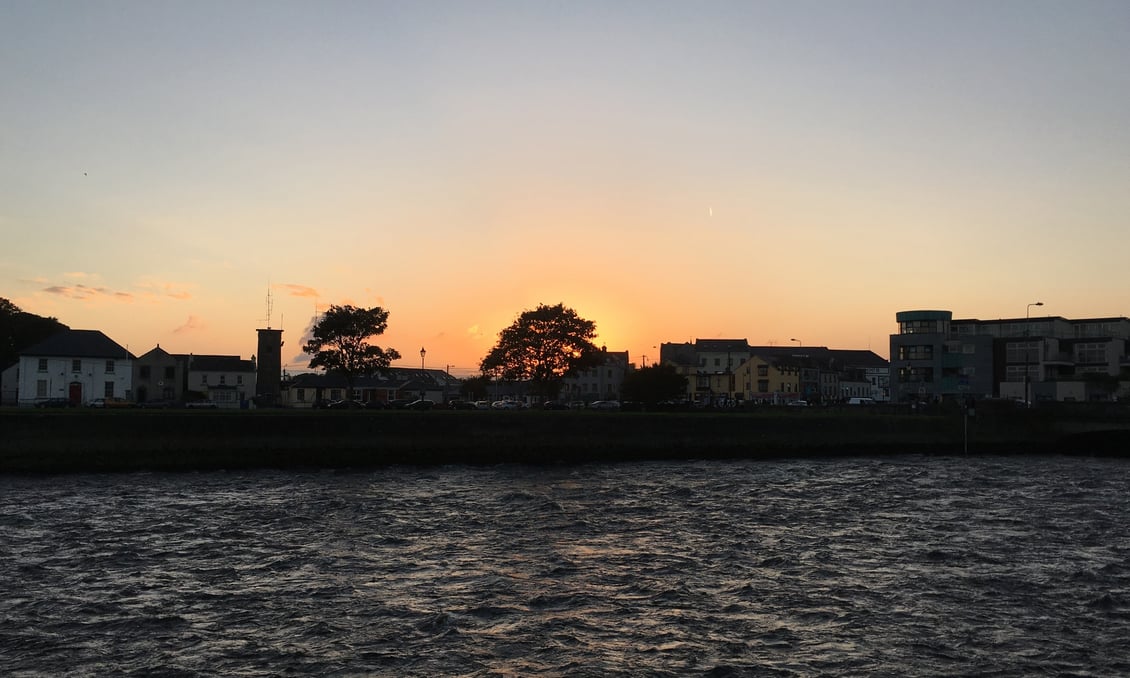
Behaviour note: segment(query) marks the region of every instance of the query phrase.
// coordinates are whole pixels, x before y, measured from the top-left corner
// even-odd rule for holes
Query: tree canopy
[[[560,303],[553,306],[541,304],[534,310],[525,310],[512,325],[500,331],[498,343],[481,361],[480,368],[484,374],[503,380],[529,382],[535,392],[554,397],[560,388],[561,380],[580,370],[599,365],[602,360],[602,353],[591,341],[596,335],[596,324],[579,316],[576,311]]]
[[[653,405],[662,401],[682,398],[686,396],[687,384],[687,378],[679,374],[673,366],[667,365],[652,365],[629,373],[624,377],[621,387],[622,397],[626,400],[638,401],[648,405]]]
[[[58,332],[69,329],[68,326],[51,317],[45,317],[26,312],[6,298],[0,298],[0,370],[18,362],[21,351],[37,343]]]
[[[304,352],[313,356],[309,364],[311,368],[322,368],[345,377],[349,394],[357,377],[370,375],[378,371],[387,369],[392,361],[402,357],[395,349],[385,349],[369,343],[369,338],[385,333],[389,312],[379,306],[367,309],[348,305],[331,305],[313,328],[312,338],[302,347]]]

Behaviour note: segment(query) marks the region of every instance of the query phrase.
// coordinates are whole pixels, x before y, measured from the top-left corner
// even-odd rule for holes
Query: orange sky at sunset
[[[934,307],[981,319],[1023,316],[1028,303],[1042,300],[1041,314],[1081,317],[1130,315],[1121,275],[1130,239],[1130,75],[1130,4],[1006,2],[517,3],[87,2],[79,4],[10,3],[0,10],[0,294],[23,308],[82,329],[99,329],[138,355],[158,344],[172,352],[251,355],[272,294],[271,325],[283,328],[289,371],[305,370],[299,347],[317,309],[333,304],[380,305],[391,311],[389,331],[375,342],[400,351],[403,365],[418,366],[421,345],[427,366],[471,375],[502,329],[526,308],[562,302],[598,324],[598,344],[652,361],[661,342],[744,337],[751,343],[870,348],[885,357],[897,310]]]

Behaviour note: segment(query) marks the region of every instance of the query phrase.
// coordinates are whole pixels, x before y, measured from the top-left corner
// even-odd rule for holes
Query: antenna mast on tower
[[[271,291],[270,285],[269,283],[266,298],[266,328],[271,330],[271,324],[273,309],[273,297]]]

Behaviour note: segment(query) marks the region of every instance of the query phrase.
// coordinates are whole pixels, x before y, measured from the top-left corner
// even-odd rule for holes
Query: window
[[[40,358],[38,361],[38,372],[46,372],[48,368],[48,362],[46,358]]]
[[[221,374],[219,377],[219,384],[221,385],[225,385],[226,383],[226,375]]]
[[[41,398],[47,397],[48,393],[48,384],[47,380],[37,380],[36,387],[36,397]]]
[[[1076,361],[1079,363],[1107,363],[1106,343],[1081,343],[1076,345]]]
[[[114,396],[114,381],[105,381],[104,384],[104,397],[110,398]]]
[[[714,366],[716,367],[720,367],[721,364],[720,359],[721,358],[715,358],[714,361]]]
[[[81,360],[75,358],[72,362],[72,372],[81,372],[82,367]]]
[[[115,367],[116,363],[112,360],[106,360],[105,363],[105,373],[110,374],[115,373]]]
[[[150,366],[146,365],[142,365],[144,366],[140,366],[139,375],[141,379],[149,379],[150,375]]]
[[[243,375],[237,375],[237,383],[238,385],[242,385],[243,383]]]
[[[170,380],[174,379],[175,375],[175,367],[171,366],[166,366],[164,370],[164,378]]]
[[[1039,341],[1021,341],[1009,343],[1006,348],[1006,363],[1025,363],[1040,360],[1039,345]]]
[[[933,345],[905,345],[898,348],[898,356],[900,360],[929,360],[933,358]]]
[[[298,402],[305,402],[305,389],[299,387],[296,391],[296,398]]]
[[[757,368],[757,376],[764,377],[768,376],[768,365],[759,365]],[[767,387],[766,389],[761,389],[768,391]]]
[[[208,375],[206,374],[202,374],[201,377],[201,384],[206,386],[208,383]]]
[[[758,379],[758,391],[763,393],[768,392],[769,388],[769,379]]]
[[[1021,382],[1025,380],[1026,374],[1029,381],[1037,381],[1037,373],[1038,367],[1035,365],[1028,365],[1021,364],[1017,365],[1008,365],[1006,368],[1005,380],[1011,382]]]

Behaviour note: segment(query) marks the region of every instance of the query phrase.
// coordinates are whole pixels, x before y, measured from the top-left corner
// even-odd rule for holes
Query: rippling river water
[[[716,675],[1130,675],[1130,465],[1122,461],[1057,458],[935,458],[909,457],[818,461],[648,463],[567,467],[398,468],[362,473],[233,472],[0,478],[0,675],[391,675]]]

